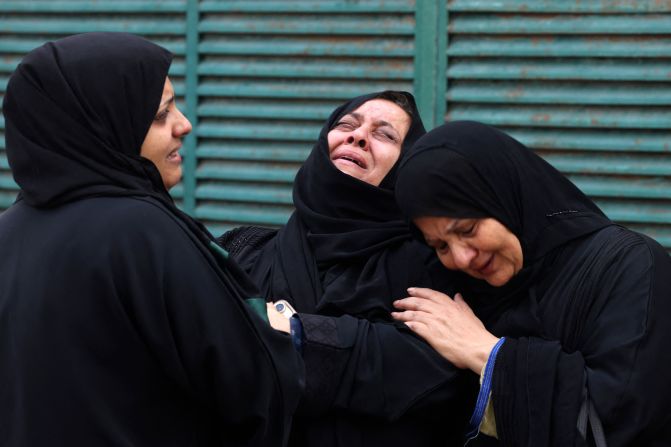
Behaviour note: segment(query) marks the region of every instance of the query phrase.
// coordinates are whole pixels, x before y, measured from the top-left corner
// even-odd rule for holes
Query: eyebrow
[[[372,123],[377,127],[389,127],[395,131],[398,132],[398,130],[390,123],[384,120],[379,120]],[[364,117],[360,114],[356,112],[353,112],[346,114],[352,116],[358,120],[363,122],[364,118]]]
[[[170,98],[166,99],[163,103],[160,104],[159,109],[160,109],[165,106],[171,103],[175,100],[175,95],[173,94]]]

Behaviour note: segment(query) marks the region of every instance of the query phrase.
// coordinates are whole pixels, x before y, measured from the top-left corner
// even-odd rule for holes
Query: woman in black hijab
[[[456,299],[428,289],[410,289],[411,296],[395,304],[406,311],[393,314],[422,336],[449,360],[482,376],[481,392],[471,422],[472,436],[479,430],[498,437],[500,446],[658,446],[671,444],[671,351],[664,345],[671,337],[671,260],[661,246],[649,238],[614,224],[565,177],[517,141],[495,129],[476,122],[455,122],[439,127],[418,141],[399,171],[396,193],[399,205],[448,269],[460,271]],[[489,414],[481,427],[490,388],[495,429]],[[480,435],[473,444],[492,440]]]
[[[166,190],[179,180],[181,139],[192,127],[176,107],[167,71],[173,57],[168,51],[137,36],[119,33],[93,33],[73,36],[45,44],[27,54],[8,82],[3,105],[6,129],[6,150],[14,178],[21,189],[18,201],[0,216],[0,437],[1,446],[120,445],[146,446],[281,445],[286,441],[291,418],[300,394],[301,362],[288,337],[277,332],[248,308],[243,299],[258,293],[241,270],[213,242],[206,229],[177,209]]]
[[[302,324],[302,350],[306,368],[306,393],[299,408],[291,439],[291,446],[430,446],[459,445],[470,407],[460,400],[463,393],[478,389],[475,382],[464,383],[455,368],[404,327],[390,319],[393,300],[403,296],[408,285],[419,284],[445,290],[445,286],[434,281],[431,274],[435,272],[438,278],[447,279],[430,251],[412,239],[393,197],[397,161],[400,154],[423,134],[424,130],[412,95],[400,92],[381,92],[358,97],[337,108],[326,122],[310,155],[297,174],[294,185],[294,203],[297,209],[280,231],[246,227],[224,235],[223,242],[237,261],[249,272],[268,301],[287,299],[299,314],[291,320],[293,325]],[[385,154],[383,146],[394,155]]]

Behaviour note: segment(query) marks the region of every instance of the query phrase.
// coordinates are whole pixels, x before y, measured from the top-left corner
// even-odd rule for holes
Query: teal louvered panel
[[[39,1],[31,0],[2,0],[0,4],[0,29],[4,35],[0,39],[0,94],[4,95],[9,77],[21,59],[26,53],[48,41],[82,32],[95,31],[130,32],[142,35],[172,51],[176,55],[170,73],[180,106],[184,102],[185,88],[184,75],[186,71],[185,16],[187,0],[101,0],[93,2],[86,0]],[[10,206],[14,201],[18,188],[12,178],[5,152],[4,119],[0,124],[0,211]],[[179,201],[181,195],[182,187],[178,186],[173,190]]]
[[[576,0],[496,0],[451,0],[447,2],[448,22],[446,120],[471,119],[490,123],[510,133],[535,150],[568,176],[615,220],[654,237],[671,249],[671,112],[671,2],[625,2],[614,0],[587,2]]]
[[[202,1],[199,5],[199,64],[196,190],[196,216],[207,224],[215,234],[237,225],[254,224],[274,226],[285,223],[293,209],[291,194],[295,173],[317,139],[321,125],[335,107],[345,100],[364,93],[386,89],[412,90],[413,80],[414,24],[414,0],[404,0],[264,1],[229,0],[225,1]]]

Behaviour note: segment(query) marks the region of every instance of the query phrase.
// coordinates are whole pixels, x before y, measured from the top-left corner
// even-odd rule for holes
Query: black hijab
[[[140,156],[140,149],[158,108],[172,57],[169,51],[138,36],[124,33],[85,33],[46,43],[27,54],[10,78],[3,103],[6,131],[6,150],[10,167],[20,190],[19,199],[35,207],[53,207],[88,197],[113,196],[133,196],[150,197],[161,203],[208,251],[213,238],[203,226],[177,208],[164,186],[159,171],[151,161]],[[226,268],[222,273],[242,298],[256,295],[256,290],[247,277],[234,263],[224,261]]]
[[[335,110],[324,125],[313,150],[296,176],[293,195],[296,210],[285,227],[281,229],[274,242],[267,245],[260,255],[253,274],[257,284],[267,285],[266,296],[272,299],[292,297],[298,311],[308,313],[369,315],[374,309],[382,316],[382,309],[390,310],[391,293],[403,293],[403,276],[415,274],[407,269],[411,262],[399,253],[392,253],[386,250],[412,238],[393,197],[393,190],[398,162],[377,188],[338,170],[330,159],[327,135],[343,116],[370,100],[385,96],[380,92],[354,98]],[[398,92],[405,97],[412,112],[411,124],[403,144],[400,158],[425,131],[413,98],[410,94]]]
[[[471,278],[464,274],[460,275],[462,291],[471,293],[469,302],[480,310],[481,318],[494,317],[515,301],[522,299],[547,256],[563,245],[612,224],[596,205],[565,177],[540,157],[510,136],[492,127],[477,122],[457,121],[440,126],[428,133],[416,143],[399,168],[396,196],[399,205],[408,219],[425,216],[441,216],[459,218],[477,218],[492,217],[508,228],[520,240],[524,262],[523,269],[503,287],[491,287],[484,281]]]

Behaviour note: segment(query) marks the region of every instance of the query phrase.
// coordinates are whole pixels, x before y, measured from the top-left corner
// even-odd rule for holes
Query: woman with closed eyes
[[[451,274],[458,294],[449,296],[427,288],[410,288],[410,296],[394,304],[403,311],[393,313],[455,365],[482,377],[482,387],[469,426],[470,445],[533,446],[671,446],[671,352],[666,345],[671,336],[671,258],[655,240],[612,223],[592,201],[543,159],[503,132],[482,123],[452,122],[431,131],[417,142],[399,170],[396,192],[397,202],[417,232]]]
[[[293,195],[296,211],[280,231],[255,228],[238,229],[224,236],[223,241],[233,257],[249,273],[268,301],[287,300],[298,313],[288,321],[269,307],[269,313],[274,326],[290,333],[301,346],[306,369],[306,392],[299,407],[289,443],[293,446],[459,446],[470,406],[462,403],[466,396],[473,397],[476,383],[467,379],[404,326],[390,319],[393,299],[403,296],[408,285],[419,284],[448,291],[448,280],[430,251],[413,240],[394,200],[393,191],[398,163],[406,149],[425,132],[411,94],[402,92],[381,92],[355,98],[336,109],[326,122],[310,155],[296,176]]]

